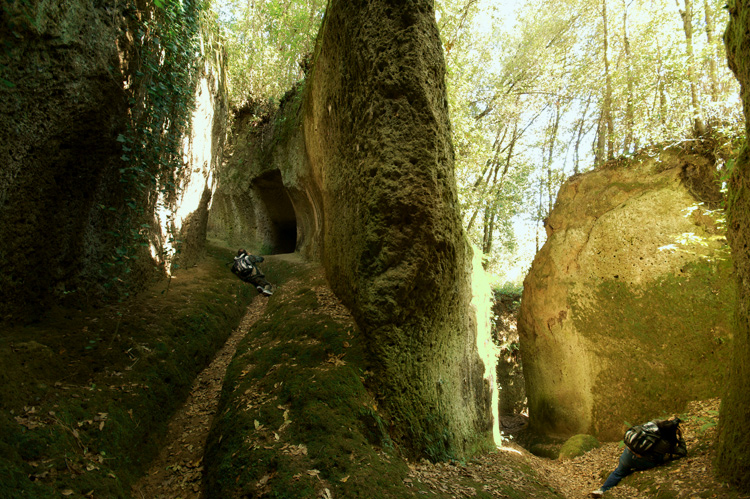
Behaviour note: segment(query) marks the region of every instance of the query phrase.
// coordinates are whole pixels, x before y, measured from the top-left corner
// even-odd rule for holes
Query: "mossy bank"
[[[224,264],[233,257],[230,251],[209,245],[207,257],[196,266],[175,275],[172,280],[155,284],[138,297],[109,307],[90,309],[56,309],[47,314],[40,312],[40,321],[27,326],[8,328],[0,339],[0,357],[3,367],[0,377],[0,497],[47,498],[61,494],[80,497],[93,491],[94,497],[129,497],[131,484],[158,451],[171,413],[186,397],[196,373],[205,367],[243,315],[247,305],[257,292],[234,277]]]

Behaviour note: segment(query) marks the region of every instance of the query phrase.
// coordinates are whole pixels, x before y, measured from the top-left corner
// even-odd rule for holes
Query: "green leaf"
[[[8,88],[14,88],[16,85],[12,82],[3,78],[0,78],[0,84]]]

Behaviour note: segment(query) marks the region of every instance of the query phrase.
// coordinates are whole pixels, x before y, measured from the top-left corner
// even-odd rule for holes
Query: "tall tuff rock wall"
[[[477,320],[471,306],[471,254],[462,231],[458,209],[444,79],[445,68],[431,0],[396,2],[384,0],[336,1],[330,2],[305,87],[287,93],[278,114],[267,123],[257,122],[257,113],[241,111],[236,117],[229,160],[221,169],[209,221],[209,236],[267,252],[297,252],[322,262],[334,291],[347,304],[367,337],[374,374],[370,379],[392,424],[390,435],[417,454],[437,459],[464,456],[493,443],[492,383],[494,364],[481,361],[477,345],[491,347],[491,337],[477,339]]]
[[[138,121],[137,103],[148,103],[145,81],[162,68],[146,69],[139,56],[143,51],[138,32],[142,22],[153,20],[156,9],[150,2],[75,0],[60,2],[29,1],[4,3],[0,16],[0,222],[0,321],[38,317],[41,309],[54,302],[76,307],[93,301],[125,282],[129,290],[136,289],[165,262],[163,252],[169,236],[185,240],[184,260],[188,262],[200,255],[204,232],[208,202],[205,194],[214,160],[207,159],[200,140],[202,134],[193,130],[189,142],[187,174],[178,179],[182,189],[169,208],[156,213],[158,189],[146,187],[133,197],[126,192],[123,181],[124,135],[128,135],[128,124]],[[121,242],[114,233],[140,232],[155,250],[137,245],[132,256],[140,256],[127,275],[114,273],[112,264]],[[198,92],[218,92],[218,80],[203,70]],[[221,99],[215,99],[208,105],[198,104],[194,121],[205,122],[200,116],[222,109]],[[209,153],[219,152],[223,131],[216,129],[209,139]],[[185,222],[166,236],[159,224],[165,220]],[[143,216],[134,217],[127,200],[144,208]],[[199,190],[198,201],[186,197],[190,185]],[[145,74],[138,84],[137,71]],[[143,149],[154,149],[147,140]]]
[[[728,187],[728,237],[735,262],[736,281],[739,285],[736,312],[736,337],[727,390],[722,400],[720,415],[719,441],[716,467],[731,481],[746,491],[750,491],[750,438],[750,391],[747,387],[750,382],[750,153],[746,143],[732,171]],[[750,133],[750,96],[747,89],[750,81],[750,3],[745,0],[729,0],[728,5],[730,18],[724,38],[727,49],[729,65],[741,84],[741,93],[746,121],[746,135]]]
[[[736,298],[731,277],[731,260],[717,215],[709,209],[719,208],[721,197],[715,181],[715,158],[706,150],[670,150],[653,156],[646,154],[620,166],[616,163],[570,179],[562,187],[546,225],[548,240],[535,258],[526,278],[518,323],[531,427],[539,432],[560,437],[587,432],[612,441],[622,438],[623,421],[637,422],[684,409],[688,400],[718,396],[724,379],[725,366],[733,346],[731,317]]]
[[[0,261],[0,317],[12,318],[24,312],[31,313],[56,292],[65,293],[87,274],[96,272],[93,262],[102,258],[105,251],[108,214],[99,210],[99,205],[114,206],[119,192],[117,162],[122,150],[116,139],[127,121],[127,95],[119,78],[110,73],[110,67],[120,67],[117,43],[127,44],[120,35],[129,28],[119,8],[112,13],[94,8],[93,1],[72,2],[54,2],[32,8],[36,3],[16,2],[17,10],[4,10],[1,29],[3,67],[0,85]]]
[[[317,45],[303,109],[303,124],[306,149],[316,182],[321,186],[323,211],[322,260],[333,290],[345,301],[369,339],[379,392],[394,424],[395,437],[432,457],[463,456],[491,443],[491,397],[477,349],[475,326],[469,318],[471,257],[461,227],[453,167],[453,155],[444,78],[445,66],[432,1],[354,0],[332,0]]]

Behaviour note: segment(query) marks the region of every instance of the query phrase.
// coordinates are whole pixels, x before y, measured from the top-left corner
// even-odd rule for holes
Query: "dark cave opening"
[[[256,180],[254,186],[260,197],[265,209],[266,220],[259,224],[260,234],[268,248],[270,254],[291,253],[295,251],[297,243],[297,219],[295,210],[288,192],[282,181],[281,174],[277,169]]]

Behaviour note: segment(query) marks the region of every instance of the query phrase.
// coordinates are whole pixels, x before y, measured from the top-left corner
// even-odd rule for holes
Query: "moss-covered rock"
[[[424,0],[403,3],[372,0],[330,3],[316,49],[303,107],[306,150],[316,179],[320,181],[324,211],[322,260],[335,293],[349,306],[366,337],[381,401],[395,424],[392,431],[397,440],[433,458],[468,455],[492,444],[490,388],[483,375],[492,376],[494,367],[484,366],[478,355],[475,328],[469,315],[471,256],[460,224],[444,76],[445,65],[432,2]]]
[[[651,418],[655,415],[683,411],[686,401],[717,396],[725,379],[725,366],[733,346],[731,312],[736,301],[731,275],[732,265],[715,200],[719,199],[712,158],[702,150],[668,150],[655,156],[644,155],[622,165],[613,165],[570,179],[562,188],[547,224],[548,240],[535,259],[525,282],[519,324],[531,428],[544,433],[562,435],[589,433],[610,441],[621,438],[624,422]]]
[[[0,438],[0,498],[24,497],[44,499],[59,496],[63,490],[74,498],[92,493],[97,497],[120,498],[131,497],[130,486],[158,452],[171,415],[188,396],[194,378],[211,360],[244,314],[249,302],[258,295],[254,288],[236,279],[224,264],[233,257],[229,250],[208,246],[205,259],[188,271],[179,271],[173,282],[155,284],[140,296],[112,306],[78,310],[57,309],[33,325],[5,328],[0,339]]]
[[[746,491],[750,491],[750,438],[750,425],[750,392],[747,388],[750,378],[750,254],[748,250],[750,243],[750,165],[750,153],[746,144],[735,164],[730,176],[728,188],[728,235],[735,263],[736,282],[739,283],[737,306],[735,311],[737,328],[733,355],[726,393],[722,401],[720,423],[720,432],[717,456],[717,467],[725,478]],[[750,97],[748,93],[750,78],[750,4],[745,0],[729,0],[727,7],[731,17],[724,37],[730,67],[741,84],[741,93],[746,121],[746,136],[750,131]]]
[[[209,224],[212,237],[274,253],[297,251],[322,263],[333,290],[351,310],[365,338],[368,358],[375,374],[370,381],[388,418],[391,435],[415,454],[437,459],[466,456],[494,444],[491,381],[494,376],[494,361],[479,359],[477,325],[471,305],[471,254],[462,229],[458,207],[444,77],[445,67],[432,2],[425,0],[400,4],[381,0],[330,2],[305,84],[287,94],[278,113],[264,125],[258,114],[237,113],[232,158],[222,172]]]
[[[562,446],[559,452],[558,459],[563,460],[568,460],[580,456],[593,449],[600,447],[599,441],[594,436],[585,434],[571,436]]]

